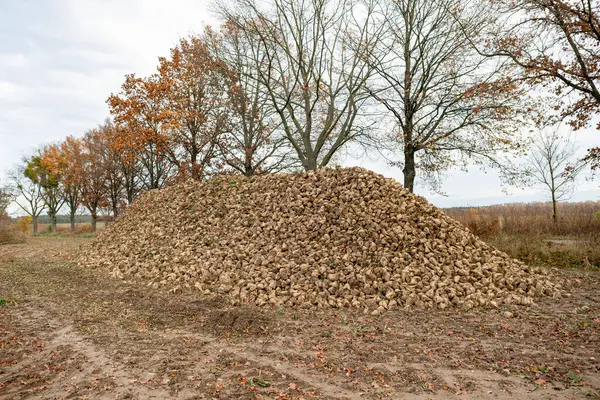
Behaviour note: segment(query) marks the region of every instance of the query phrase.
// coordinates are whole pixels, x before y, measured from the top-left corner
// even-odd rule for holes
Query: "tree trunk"
[[[57,223],[56,214],[54,213],[50,214],[49,214],[51,225],[51,233],[56,233],[57,227]]]
[[[33,235],[39,234],[38,233],[38,216],[32,216],[32,225]]]
[[[316,156],[311,156],[313,157],[307,157],[307,163],[305,166],[305,170],[308,171],[312,171],[317,170],[318,166]]]
[[[553,222],[556,223],[557,221],[557,201],[555,197],[555,193],[556,192],[552,191],[552,198],[553,216],[552,214]]]
[[[95,232],[96,232],[97,228],[97,213],[95,210],[91,212],[92,220],[91,227],[92,225],[92,231]]]
[[[70,218],[71,232],[75,232],[76,229],[75,224],[75,212],[71,212],[70,214]]]
[[[414,185],[414,181],[416,176],[415,163],[415,152],[412,146],[405,146],[404,155],[404,166],[403,170],[404,180],[404,187],[413,193]]]
[[[250,156],[246,155],[245,161],[244,164],[244,175],[248,177],[250,177],[254,175],[254,171],[252,167],[252,160]]]
[[[551,190],[551,195],[553,210],[553,216],[552,214],[553,222],[556,223],[557,221],[557,207],[556,190],[555,183],[554,170],[551,165],[550,160],[549,161],[548,159],[550,168],[549,169],[551,181],[550,192]]]
[[[127,201],[128,205],[131,205],[133,203],[134,199],[134,189],[132,185],[131,187],[127,189]]]

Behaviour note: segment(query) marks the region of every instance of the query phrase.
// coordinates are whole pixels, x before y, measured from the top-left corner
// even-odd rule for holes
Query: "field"
[[[451,216],[466,226],[474,233],[486,241],[509,254],[511,257],[519,259],[531,265],[547,266],[561,268],[567,267],[600,269],[600,202],[563,203],[559,204],[559,218],[555,221],[551,220],[552,208],[551,203],[509,204],[475,208],[459,208],[444,210]]]
[[[92,232],[92,228],[91,223],[76,223],[76,233],[87,233]],[[71,227],[69,223],[57,223],[57,233],[66,234],[71,234]],[[40,223],[38,226],[38,230],[39,234],[45,234],[50,232],[50,224]],[[102,222],[97,222],[97,229],[100,230],[104,229],[106,223]]]
[[[67,261],[67,256],[87,238],[59,237],[32,237],[24,244],[0,246],[0,370],[0,399],[61,399],[65,398],[120,399],[174,398],[189,399],[359,399],[524,398],[530,399],[600,397],[600,273],[593,269],[562,269],[556,272],[570,290],[571,297],[543,300],[531,307],[504,307],[500,309],[446,310],[397,310],[375,318],[347,311],[308,312],[286,309],[229,308],[216,296],[202,296],[194,292],[169,293],[150,289],[139,283],[113,280],[103,271],[83,269]]]

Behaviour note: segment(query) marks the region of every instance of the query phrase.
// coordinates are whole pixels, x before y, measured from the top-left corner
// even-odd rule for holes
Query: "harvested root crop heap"
[[[232,304],[281,305],[293,307],[356,307],[376,314],[397,306],[438,307],[513,304],[530,304],[535,296],[559,296],[560,290],[544,271],[531,268],[479,240],[464,227],[422,198],[411,194],[395,181],[361,168],[327,169],[304,174],[284,174],[253,178],[219,177],[203,183],[189,182],[161,190],[150,191],[139,198],[120,219],[99,234],[80,256],[80,262],[86,266],[108,268],[116,277],[134,277],[149,281],[148,286],[195,287],[204,292],[217,291],[228,296]]]

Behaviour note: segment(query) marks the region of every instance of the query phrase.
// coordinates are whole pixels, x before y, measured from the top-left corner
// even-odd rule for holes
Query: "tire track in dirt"
[[[94,398],[103,399],[127,398],[132,399],[164,399],[173,397],[168,390],[158,387],[151,387],[143,384],[139,376],[130,373],[125,366],[115,360],[76,331],[72,325],[52,316],[49,312],[27,306],[18,306],[13,314],[18,323],[26,329],[35,333],[45,344],[44,354],[34,354],[28,359],[29,363],[42,359],[46,354],[55,352],[66,347],[86,359],[82,368],[69,376],[69,380],[74,384],[79,382],[107,378],[114,383],[114,389],[104,394],[96,393]],[[44,398],[62,398],[69,393],[65,383],[54,380],[47,384],[44,393]],[[194,393],[179,393],[179,395],[192,397]],[[15,392],[9,395],[14,396]]]
[[[29,306],[19,306],[12,312],[22,327],[36,334],[45,344],[45,353],[49,353],[65,347],[86,359],[82,368],[67,377],[72,383],[107,378],[115,385],[113,389],[104,394],[96,393],[95,398],[102,400],[119,398],[140,399],[160,399],[173,398],[174,396],[167,388],[144,385],[144,371],[137,372],[117,361],[75,329],[72,324],[53,316],[51,312]],[[313,390],[321,394],[320,398],[358,400],[363,399],[360,393],[352,392],[334,384],[317,378],[290,362],[267,355],[261,355],[259,349],[219,342],[216,337],[182,330],[171,330],[167,333],[163,332],[160,335],[169,340],[175,341],[190,337],[203,342],[203,352],[208,352],[207,356],[216,358],[219,354],[226,354],[239,360],[249,361],[254,368],[275,371],[291,380],[305,390]],[[64,379],[59,381],[50,381],[44,391],[44,398],[60,398],[69,394]],[[191,398],[198,395],[192,391],[183,389],[177,393],[176,398]],[[41,359],[42,354],[32,355]]]
[[[241,359],[253,363],[255,368],[260,369],[271,369],[282,375],[292,379],[299,386],[316,390],[325,398],[351,400],[362,400],[365,398],[359,393],[349,391],[341,387],[317,378],[308,373],[303,372],[301,368],[287,361],[275,358],[272,356],[260,355],[260,349],[255,349],[249,346],[241,346],[228,343],[221,343],[215,337],[182,330],[172,330],[166,337],[170,340],[175,340],[182,337],[191,337],[206,344],[204,348],[213,356],[225,353],[237,359]]]
[[[237,348],[236,351],[231,353],[244,358],[259,365],[269,367],[277,371],[281,374],[292,378],[298,382],[303,386],[313,388],[325,396],[329,398],[349,400],[360,400],[365,398],[360,393],[352,392],[346,390],[338,386],[305,373],[299,368],[291,363],[283,360],[277,360],[246,351],[241,348]]]

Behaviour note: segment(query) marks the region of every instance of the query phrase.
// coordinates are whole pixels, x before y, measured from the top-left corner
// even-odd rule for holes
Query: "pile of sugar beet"
[[[216,292],[226,296],[233,305],[247,304],[310,308],[351,307],[377,314],[395,307],[452,307],[498,306],[502,304],[531,304],[535,297],[561,295],[560,287],[545,270],[532,268],[481,241],[460,224],[421,197],[411,194],[395,181],[361,168],[334,168],[299,174],[280,174],[257,177],[221,176],[205,182],[192,181],[145,193],[114,223],[99,233],[95,239],[81,251],[78,260],[82,265],[109,269],[114,277],[143,280],[151,287],[195,288],[206,294]]]

